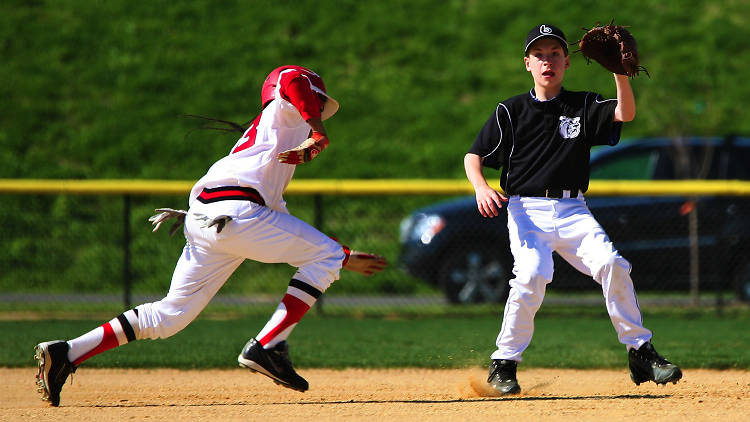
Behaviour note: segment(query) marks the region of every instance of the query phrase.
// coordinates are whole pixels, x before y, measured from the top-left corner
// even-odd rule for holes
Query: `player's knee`
[[[625,271],[629,273],[631,268],[631,264],[623,257],[616,252],[610,254],[603,263],[602,267],[607,268],[613,271]]]
[[[593,272],[595,280],[601,283],[604,278],[609,276],[611,278],[619,279],[618,274],[629,274],[631,270],[631,265],[628,260],[623,257],[616,252],[607,255],[596,268]]]
[[[533,259],[529,259],[521,263],[516,263],[514,270],[517,278],[525,280],[529,282],[538,282],[543,279],[547,283],[552,280],[554,270],[554,266],[551,257],[549,260],[541,259],[538,257],[534,257]]]
[[[533,262],[527,262],[526,265],[518,266],[514,269],[515,277],[510,281],[510,285],[514,290],[518,300],[526,303],[526,306],[535,307],[540,305],[546,289],[546,285],[551,282],[553,269],[552,265],[529,265]],[[537,263],[541,264],[541,260]]]
[[[345,256],[343,249],[339,244],[334,242],[314,260],[299,267],[298,271],[295,277],[303,280],[314,286],[323,292],[339,278]]]
[[[140,329],[137,334],[137,339],[161,339],[170,337],[185,328],[194,318],[185,308],[177,307],[166,298],[160,301],[137,306]]]

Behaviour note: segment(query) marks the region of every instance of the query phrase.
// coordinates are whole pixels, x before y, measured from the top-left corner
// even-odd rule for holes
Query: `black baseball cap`
[[[543,24],[536,26],[529,31],[526,41],[524,55],[527,55],[531,44],[536,41],[543,38],[555,38],[560,42],[566,55],[568,55],[568,44],[565,36],[562,30],[555,26],[548,24]]]

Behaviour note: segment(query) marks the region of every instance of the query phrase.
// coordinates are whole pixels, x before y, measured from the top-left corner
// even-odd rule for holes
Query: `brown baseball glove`
[[[601,27],[599,23],[591,29],[581,28],[586,32],[578,42],[579,50],[589,63],[593,59],[612,73],[620,74],[634,77],[642,71],[648,75],[648,71],[644,67],[639,65],[639,60],[636,40],[624,26],[613,25],[613,21]]]

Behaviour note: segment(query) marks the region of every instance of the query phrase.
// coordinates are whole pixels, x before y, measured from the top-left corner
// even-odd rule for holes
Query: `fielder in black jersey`
[[[622,124],[635,118],[635,100],[627,76],[614,74],[618,98],[604,101],[597,93],[566,91],[562,86],[564,75],[570,64],[566,39],[563,32],[555,26],[544,24],[531,29],[526,39],[524,63],[535,82],[531,91],[501,102],[484,125],[464,159],[466,173],[475,190],[478,210],[484,217],[492,218],[498,215],[503,203],[507,202],[509,238],[514,261],[513,277],[501,327],[496,343],[498,349],[492,353],[488,382],[501,394],[518,394],[521,390],[516,378],[517,365],[533,334],[533,319],[542,303],[547,284],[552,281],[553,269],[552,252],[556,252],[578,270],[592,277],[602,288],[608,313],[620,340],[627,348],[631,379],[637,384],[651,380],[658,384],[675,383],[683,376],[681,370],[658,354],[651,344],[652,332],[644,327],[630,274],[630,263],[619,254],[586,205],[584,195],[588,188],[590,148],[595,145],[614,145],[619,141]],[[483,174],[483,166],[501,170],[501,193],[490,187]]]
[[[589,92],[573,92],[562,89],[556,97],[547,101],[539,101],[533,89],[528,93],[518,95],[500,103],[485,124],[469,152],[482,157],[484,166],[504,170],[501,175],[501,187],[508,195],[535,196],[544,196],[545,189],[551,188],[559,190],[566,189],[574,192],[579,190],[584,192],[588,189],[590,148],[595,145],[615,145],[618,141],[622,123],[612,119],[617,100],[603,100],[598,94]]]

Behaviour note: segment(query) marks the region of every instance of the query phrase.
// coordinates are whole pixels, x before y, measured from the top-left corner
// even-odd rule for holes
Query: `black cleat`
[[[489,376],[487,382],[493,386],[496,391],[503,395],[519,394],[521,392],[521,388],[517,381],[516,376],[517,362],[512,360],[501,360],[497,359],[492,361],[489,368]]]
[[[682,372],[679,367],[673,364],[657,353],[649,341],[638,349],[632,348],[628,354],[631,380],[637,385],[649,381],[653,381],[657,384],[664,385],[669,382],[676,384],[682,377]]]
[[[250,369],[251,371],[260,373],[269,377],[277,384],[288,388],[302,392],[306,391],[309,387],[308,382],[296,373],[288,356],[288,345],[286,341],[281,342],[271,349],[265,349],[257,340],[253,338],[246,344],[238,358],[239,365]]]
[[[49,401],[52,406],[59,406],[61,390],[69,375],[76,371],[76,367],[68,360],[67,355],[69,347],[66,341],[57,340],[48,342],[41,343],[36,346],[34,358],[38,361],[39,370],[36,376],[36,383],[38,387],[38,392],[42,394],[42,400]]]

